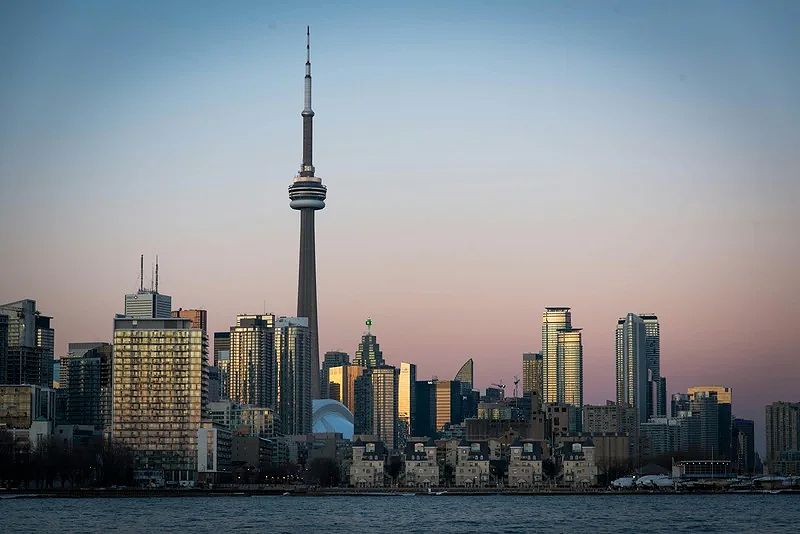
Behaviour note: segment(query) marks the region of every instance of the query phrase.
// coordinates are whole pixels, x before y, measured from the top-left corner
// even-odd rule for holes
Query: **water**
[[[0,499],[0,532],[193,532],[225,532],[237,530],[260,532],[348,532],[357,531],[430,532],[517,532],[546,531],[550,534],[560,532],[742,532],[800,532],[800,495],[654,495],[536,496],[290,497],[273,496],[233,497],[52,499]]]

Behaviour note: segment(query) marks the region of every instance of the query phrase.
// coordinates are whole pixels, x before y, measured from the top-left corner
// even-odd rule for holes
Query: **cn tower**
[[[311,88],[312,84],[310,54],[310,28],[307,27],[307,60],[305,66],[304,108],[301,114],[303,126],[303,158],[299,172],[289,189],[290,207],[300,212],[299,280],[298,285],[297,317],[308,317],[311,341],[311,399],[317,399],[320,395],[319,372],[319,353],[317,307],[315,247],[315,211],[325,208],[326,188],[319,177],[315,177],[315,171],[312,161],[312,122],[314,114],[311,105]]]

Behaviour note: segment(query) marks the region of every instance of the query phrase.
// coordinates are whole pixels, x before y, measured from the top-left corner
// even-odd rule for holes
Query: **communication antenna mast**
[[[143,268],[143,254],[141,254],[140,259],[140,282],[139,291],[142,292],[144,291]]]
[[[159,272],[158,271],[159,267],[158,266],[158,255],[156,255],[155,266],[155,293],[158,293],[158,287],[159,283],[158,276]]]

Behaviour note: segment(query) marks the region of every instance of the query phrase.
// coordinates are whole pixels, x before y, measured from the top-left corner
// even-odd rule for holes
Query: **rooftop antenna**
[[[144,291],[143,272],[143,254],[141,254],[140,259],[140,281],[139,292],[143,292]]]
[[[153,292],[154,288],[155,272],[155,268],[153,264],[151,264],[151,279],[150,292]]]
[[[155,293],[158,293],[158,287],[159,283],[158,276],[158,255],[156,255],[155,266]]]

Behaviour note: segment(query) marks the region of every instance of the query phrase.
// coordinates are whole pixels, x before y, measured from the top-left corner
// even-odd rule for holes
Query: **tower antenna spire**
[[[144,281],[143,258],[143,254],[141,254],[140,259],[140,282],[139,291],[142,292],[144,291]]]
[[[155,293],[158,293],[158,289],[159,281],[158,277],[159,273],[158,255],[156,255],[155,272]]]
[[[312,121],[314,114],[312,107],[312,82],[311,71],[310,48],[310,26],[307,26],[307,57],[305,65],[304,90],[304,107],[301,114],[303,121],[303,159],[299,175],[302,177],[314,177],[315,170],[312,161],[313,127]]]

